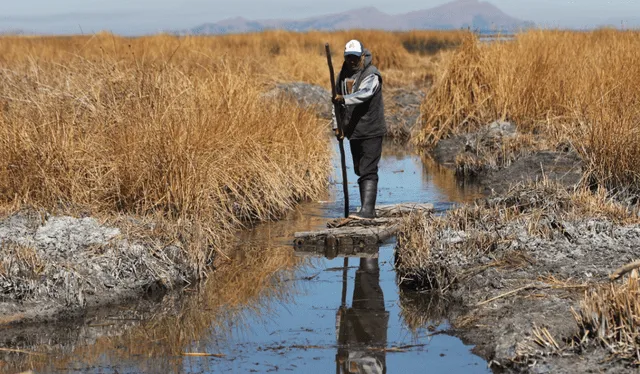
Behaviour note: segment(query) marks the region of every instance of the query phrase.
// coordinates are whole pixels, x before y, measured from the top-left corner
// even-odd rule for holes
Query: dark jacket
[[[365,48],[363,52],[365,56],[363,67],[355,72],[350,72],[344,63],[337,79],[336,89],[338,94],[345,95],[358,91],[363,80],[368,76],[374,74],[378,76],[379,83],[378,87],[369,100],[357,105],[348,105],[342,108],[342,118],[345,136],[350,139],[356,140],[372,138],[382,136],[386,134],[386,125],[384,117],[384,108],[382,92],[382,77],[379,71],[372,63],[372,56],[370,51]],[[345,92],[345,80],[354,80],[352,92]]]

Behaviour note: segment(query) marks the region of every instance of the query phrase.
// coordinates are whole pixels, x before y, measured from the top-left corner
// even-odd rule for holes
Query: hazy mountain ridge
[[[390,15],[372,7],[355,9],[344,12],[313,17],[299,20],[281,20],[277,19],[255,20],[250,20],[240,17],[229,19],[214,23],[206,23],[189,30],[179,31],[178,34],[215,34],[257,32],[273,29],[300,31],[321,30],[325,31],[351,29],[409,30],[414,29],[450,29],[469,28],[480,31],[516,31],[520,29],[533,27],[534,23],[517,19],[508,15],[489,2],[476,0],[458,0],[433,8],[396,15]]]

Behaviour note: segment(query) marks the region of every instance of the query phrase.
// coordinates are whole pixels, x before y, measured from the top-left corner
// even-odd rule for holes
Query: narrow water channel
[[[261,225],[239,239],[240,245],[230,260],[231,265],[213,275],[203,286],[185,289],[187,296],[167,295],[152,308],[142,299],[130,307],[103,311],[78,324],[45,327],[41,330],[39,339],[51,346],[51,354],[43,356],[15,357],[24,360],[23,368],[33,368],[35,372],[137,373],[142,372],[212,373],[217,372],[247,373],[290,372],[317,373],[490,373],[485,361],[471,353],[472,348],[447,333],[446,308],[430,307],[431,300],[401,293],[397,285],[393,265],[394,239],[380,246],[378,258],[350,259],[346,268],[344,259],[309,258],[295,254],[292,244],[293,232],[324,228],[327,219],[340,217],[343,212],[342,186],[339,179],[333,182],[329,195],[321,201],[303,204],[285,220]],[[405,202],[431,202],[440,211],[477,196],[475,191],[457,185],[451,174],[424,163],[418,155],[387,146],[381,160],[378,205]],[[359,201],[356,179],[348,160],[350,201]],[[337,163],[335,175],[340,175]]]

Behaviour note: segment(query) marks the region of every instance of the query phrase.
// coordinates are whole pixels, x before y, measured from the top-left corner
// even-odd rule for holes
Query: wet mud
[[[395,89],[395,90],[385,90],[385,120],[387,124],[387,137],[397,144],[405,144],[409,142],[413,132],[420,119],[420,105],[426,96],[425,90],[413,89]]]
[[[264,98],[270,100],[289,100],[293,101],[302,108],[306,108],[314,111],[322,118],[329,120],[332,118],[332,111],[331,92],[322,87],[304,82],[291,82],[287,83],[279,83],[269,91],[263,95]]]
[[[509,122],[496,121],[474,132],[459,134],[439,141],[429,153],[437,164],[455,171],[458,178],[482,185],[486,193],[505,193],[512,184],[534,182],[546,180],[570,187],[576,186],[582,181],[584,164],[578,153],[567,143],[551,144],[539,134],[521,134],[515,125]]]

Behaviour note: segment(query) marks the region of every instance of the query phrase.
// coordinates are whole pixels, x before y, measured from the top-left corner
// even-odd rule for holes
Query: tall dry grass
[[[188,48],[169,37],[129,40],[107,35],[100,35],[90,38],[0,39],[4,53],[0,76],[0,204],[21,204],[61,210],[83,209],[99,214],[129,214],[160,217],[201,227],[206,234],[194,251],[221,245],[225,235],[245,220],[263,220],[280,216],[301,199],[311,198],[324,189],[330,163],[325,124],[311,112],[300,109],[292,103],[262,99],[267,83],[252,66],[252,62],[214,54],[196,40],[187,40]]]
[[[636,83],[640,78],[640,33],[635,31],[620,31],[604,29],[590,32],[550,31],[535,30],[518,34],[512,42],[482,43],[469,33],[461,48],[450,56],[438,76],[436,85],[422,107],[423,127],[415,139],[419,144],[430,145],[454,132],[471,130],[496,119],[507,119],[515,122],[522,132],[541,132],[558,141],[570,141],[583,155],[591,170],[591,175],[598,183],[609,186],[625,186],[640,187],[640,168],[636,161],[640,156],[640,92]]]
[[[322,86],[326,88],[330,87],[324,47],[325,43],[330,43],[335,69],[339,71],[342,61],[342,52],[346,42],[352,39],[358,39],[372,52],[374,64],[383,72],[386,84],[391,87],[415,85],[431,80],[438,52],[456,47],[461,44],[466,34],[462,31],[418,31],[393,33],[370,30],[351,30],[353,31],[296,33],[281,31],[270,31],[258,34],[248,34],[226,35],[208,39],[215,42],[217,50],[245,56],[258,56],[254,63],[260,65],[267,61],[268,70],[262,72],[278,81],[302,81]]]

